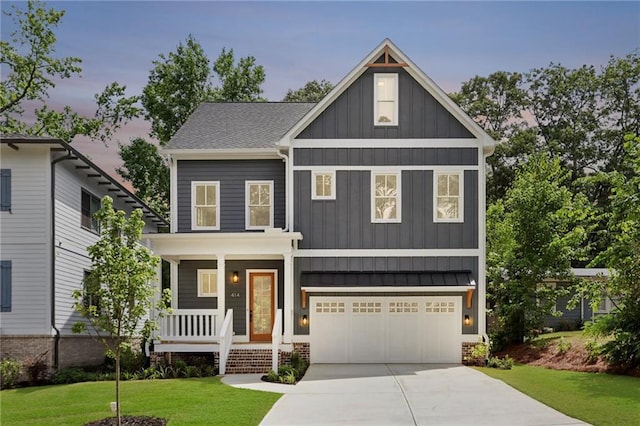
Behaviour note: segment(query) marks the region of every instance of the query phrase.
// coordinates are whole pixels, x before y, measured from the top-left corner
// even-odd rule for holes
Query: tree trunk
[[[115,370],[116,378],[116,406],[117,426],[121,426],[121,422],[120,399],[120,352],[119,350],[115,353],[116,363],[116,372]]]

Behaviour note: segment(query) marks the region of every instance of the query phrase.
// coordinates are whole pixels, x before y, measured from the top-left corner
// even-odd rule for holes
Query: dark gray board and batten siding
[[[294,148],[293,155],[295,166],[409,166],[419,165],[432,166],[448,165],[465,166],[478,165],[478,148],[398,148],[394,147],[382,148],[320,148]]]
[[[355,81],[309,125],[297,136],[298,139],[397,138],[474,138],[470,131],[449,112],[410,75],[402,68],[371,68],[366,71]],[[399,98],[399,119],[397,126],[374,126],[374,92],[373,73],[398,72]]]
[[[177,165],[178,232],[213,232],[211,231],[192,231],[191,226],[191,181],[220,181],[220,232],[245,232],[245,212],[246,206],[245,193],[245,181],[274,181],[274,228],[281,228],[285,227],[285,168],[282,160],[178,160]]]
[[[437,223],[433,221],[433,170],[403,171],[401,177],[401,223],[371,223],[371,171],[343,171],[337,170],[336,175],[336,200],[311,200],[311,171],[296,171],[294,175],[295,183],[295,230],[304,234],[304,239],[298,244],[301,249],[478,249],[478,172],[474,170],[464,171],[464,223]]]

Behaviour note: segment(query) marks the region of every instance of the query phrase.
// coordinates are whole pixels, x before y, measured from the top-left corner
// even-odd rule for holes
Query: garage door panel
[[[461,296],[422,296],[385,298],[377,297],[331,296],[333,297],[311,297],[312,315],[310,323],[312,362],[336,362],[370,363],[381,362],[414,363],[426,362],[439,363],[460,363],[461,320],[460,316]]]

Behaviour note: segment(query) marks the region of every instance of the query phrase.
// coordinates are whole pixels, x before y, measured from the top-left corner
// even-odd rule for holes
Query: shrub
[[[279,378],[282,383],[287,384],[295,384],[296,382],[296,371],[297,370],[293,369],[288,371],[283,375],[279,375],[281,376]]]
[[[271,369],[268,373],[266,377],[267,381],[272,382],[277,382],[278,380],[278,375],[275,371]]]
[[[82,382],[91,381],[96,379],[96,374],[89,373],[84,370],[80,368],[70,367],[72,368],[68,368],[62,369],[53,374],[51,378],[52,383],[57,384],[66,384]]]
[[[502,359],[498,357],[491,357],[488,359],[487,366],[491,368],[495,368],[505,370],[510,370],[514,364],[514,360],[507,355]]]
[[[291,353],[291,366],[298,371],[295,379],[300,380],[304,375],[309,366],[307,361],[303,358],[300,355],[296,350]]]
[[[29,379],[29,383],[34,384],[44,381],[46,378],[48,370],[48,366],[44,358],[48,352],[48,350],[36,356],[27,358],[24,362],[24,368],[27,374]]]
[[[289,365],[281,365],[278,369],[278,376],[284,376],[288,374],[293,374],[295,378],[298,374],[298,372],[293,366]]]
[[[556,354],[559,355],[563,355],[568,352],[571,348],[572,346],[571,342],[567,341],[564,337],[560,337],[557,344],[556,345]]]
[[[601,354],[601,345],[595,340],[590,340],[585,342],[584,346],[587,353],[587,361],[589,364],[593,364],[597,362]]]
[[[0,389],[9,388],[13,387],[16,383],[20,375],[21,366],[19,362],[11,358],[7,358],[0,361]]]

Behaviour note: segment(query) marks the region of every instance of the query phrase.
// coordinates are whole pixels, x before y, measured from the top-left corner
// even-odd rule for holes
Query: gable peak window
[[[263,229],[273,227],[274,208],[273,197],[273,181],[246,181],[246,229]]]
[[[372,222],[400,222],[401,218],[400,205],[401,181],[399,172],[383,172],[377,173],[373,172],[371,181],[372,191]]]
[[[435,196],[434,209],[434,221],[439,222],[463,222],[463,174],[460,172],[436,172],[434,178],[434,192]]]
[[[93,215],[100,209],[101,205],[100,199],[82,188],[81,195],[81,226],[86,229],[96,233],[100,233],[100,223]]]
[[[398,74],[394,73],[374,73],[374,126],[398,125]]]
[[[192,182],[192,229],[197,230],[220,230],[219,219],[219,204],[220,194],[218,181],[212,181],[208,182]]]

